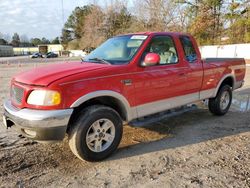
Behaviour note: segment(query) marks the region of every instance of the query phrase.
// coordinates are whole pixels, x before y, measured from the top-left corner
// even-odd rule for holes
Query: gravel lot
[[[96,163],[84,162],[76,158],[71,152],[67,143],[67,139],[61,143],[47,145],[34,142],[23,137],[11,129],[4,129],[1,121],[0,132],[0,187],[121,187],[234,187],[245,188],[250,187],[250,89],[250,67],[248,67],[245,86],[234,93],[234,101],[229,113],[223,117],[216,117],[210,114],[205,105],[198,105],[198,109],[193,109],[182,114],[165,119],[139,127],[125,126],[123,139],[118,151],[105,161]],[[8,97],[9,83],[11,77],[17,73],[32,68],[45,65],[49,63],[41,63],[37,60],[32,60],[26,59],[14,64],[8,63],[0,64],[0,111],[2,114],[2,104],[4,99]]]

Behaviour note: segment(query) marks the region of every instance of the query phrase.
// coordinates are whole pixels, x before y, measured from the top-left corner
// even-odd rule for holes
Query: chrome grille
[[[21,104],[22,102],[22,100],[24,96],[24,89],[20,87],[13,85],[12,84],[11,91],[11,96],[13,101],[17,104]]]

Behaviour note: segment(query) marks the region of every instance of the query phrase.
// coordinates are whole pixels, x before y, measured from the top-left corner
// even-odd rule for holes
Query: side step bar
[[[129,123],[130,126],[135,127],[141,127],[146,126],[151,124],[162,120],[165,119],[172,117],[177,116],[186,112],[188,112],[194,110],[198,108],[197,105],[193,104],[189,105],[187,105],[173,109],[165,111],[148,116],[147,116],[140,118],[137,119],[130,122]]]

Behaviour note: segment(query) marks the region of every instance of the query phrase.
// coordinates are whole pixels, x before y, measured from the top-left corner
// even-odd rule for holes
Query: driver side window
[[[178,58],[174,42],[171,37],[167,36],[155,36],[151,41],[146,51],[146,53],[155,53],[159,54],[160,58],[160,62],[158,63],[161,65],[174,64],[178,63]]]

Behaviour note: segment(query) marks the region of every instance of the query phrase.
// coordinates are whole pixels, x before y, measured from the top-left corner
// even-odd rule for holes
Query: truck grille
[[[20,87],[13,85],[12,84],[11,91],[11,97],[14,102],[19,105],[22,103],[22,100],[24,96],[24,89]]]

